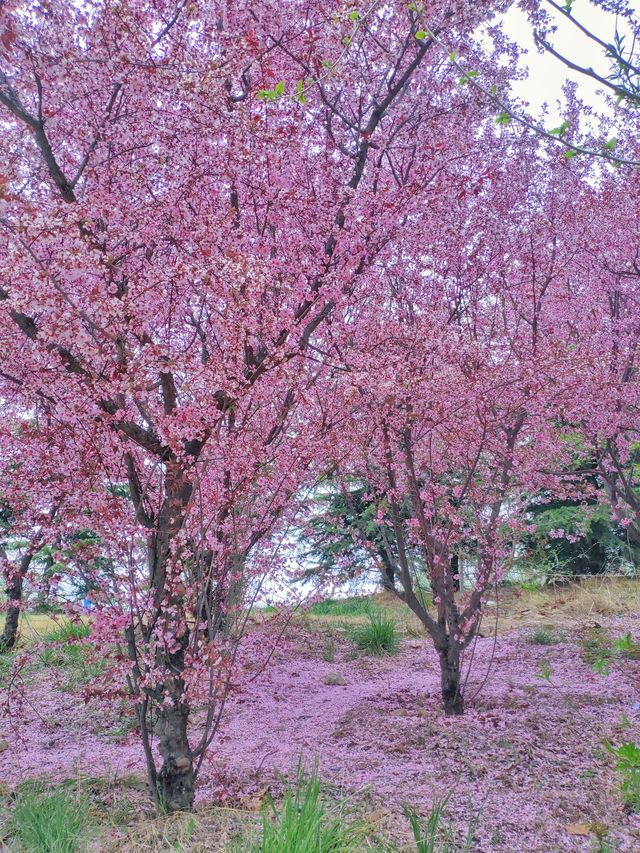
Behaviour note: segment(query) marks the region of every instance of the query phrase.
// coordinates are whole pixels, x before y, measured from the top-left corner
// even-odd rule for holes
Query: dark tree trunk
[[[6,592],[9,603],[6,612],[5,624],[0,639],[0,654],[9,651],[15,646],[17,640],[24,578],[32,559],[33,554],[29,553],[22,557],[19,566],[6,586]]]
[[[460,651],[450,638],[447,649],[439,650],[439,656],[441,672],[441,690],[445,714],[449,716],[462,715],[464,711],[464,702],[461,690]]]
[[[450,559],[450,567],[454,591],[456,592],[460,591],[459,559],[458,554],[453,554]]]
[[[378,552],[382,562],[382,584],[383,588],[393,592],[396,588],[395,579],[396,574],[395,567],[386,550],[385,547],[380,547]]]
[[[182,704],[178,704],[172,707],[159,708],[156,731],[158,735],[159,751],[163,758],[163,764],[157,776],[157,796],[160,808],[167,813],[192,810],[194,795],[194,780],[193,759],[188,740],[188,728],[189,708]]]
[[[175,636],[179,647],[174,651],[159,651],[156,662],[160,671],[164,673],[164,680],[154,691],[158,717],[154,730],[158,737],[158,748],[163,760],[161,769],[150,782],[155,783],[156,802],[161,810],[168,813],[191,810],[193,806],[195,782],[193,760],[188,738],[190,706],[184,683],[185,653],[189,643],[189,631],[184,626],[179,578],[173,574],[180,558],[172,552],[172,545],[183,524],[187,505],[192,493],[192,486],[180,465],[172,461],[166,463],[167,470],[165,480],[166,497],[149,540],[150,575],[154,591],[155,606],[163,621],[175,631],[183,630],[182,636]],[[172,588],[177,581],[177,589]]]

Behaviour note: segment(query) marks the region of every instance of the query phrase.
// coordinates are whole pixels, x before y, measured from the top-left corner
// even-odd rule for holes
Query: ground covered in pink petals
[[[605,737],[615,743],[640,739],[640,662],[628,661],[605,676],[597,675],[580,659],[579,632],[555,646],[533,645],[523,633],[479,641],[467,688],[468,708],[463,718],[444,718],[439,705],[437,660],[428,642],[405,639],[400,654],[390,658],[355,657],[348,639],[338,640],[335,661],[322,660],[323,635],[298,631],[295,637],[283,640],[269,669],[229,702],[217,745],[204,768],[199,800],[204,803],[222,795],[245,804],[268,784],[293,768],[299,754],[310,760],[318,756],[322,778],[394,830],[402,827],[401,807],[404,801],[427,813],[434,799],[452,791],[448,812],[453,824],[461,829],[478,814],[475,851],[594,851],[595,834],[579,835],[589,825],[604,827],[613,850],[640,851],[640,817],[625,812],[611,756],[602,748]],[[72,694],[60,691],[47,673],[31,678],[26,701],[0,722],[0,735],[8,746],[0,755],[0,778],[8,785],[37,775],[53,779],[85,774],[112,776],[143,772],[142,755],[134,733],[118,738],[118,721]],[[626,619],[613,623],[615,633],[638,633],[639,621]],[[551,681],[539,676],[547,663]]]

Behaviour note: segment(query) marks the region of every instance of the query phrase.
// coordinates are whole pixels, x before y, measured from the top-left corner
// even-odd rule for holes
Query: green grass
[[[37,785],[31,784],[22,787],[8,821],[10,833],[26,853],[77,853],[80,849],[87,826],[88,801],[82,796],[76,796],[64,790],[48,791]]]
[[[461,844],[456,841],[455,834],[449,825],[445,823],[444,818],[451,794],[449,794],[443,798],[435,801],[427,818],[421,818],[413,808],[405,804],[403,810],[410,824],[416,846],[417,853],[470,853],[474,839],[477,817],[470,822],[465,840]]]
[[[364,616],[368,615],[371,609],[371,600],[367,597],[355,597],[335,600],[329,599],[315,603],[309,608],[308,613],[319,616]]]
[[[321,796],[321,787],[316,764],[310,773],[306,773],[303,764],[299,760],[295,785],[286,791],[283,803],[279,810],[272,806],[271,815],[264,814],[261,836],[251,849],[256,853],[358,853],[362,850],[363,828],[339,815],[329,814]]]
[[[374,655],[392,655],[397,652],[399,645],[399,635],[396,620],[379,610],[370,610],[367,615],[367,621],[364,625],[353,628],[350,632],[352,639],[360,649]]]
[[[89,636],[91,632],[91,624],[84,622],[63,622],[52,630],[48,631],[43,635],[42,639],[46,644],[73,642],[83,639]]]
[[[528,642],[532,644],[543,645],[552,645],[560,643],[562,641],[562,637],[552,628],[542,626],[533,630],[527,637]]]
[[[67,676],[67,680],[62,688],[66,690],[72,690],[98,677],[104,670],[106,663],[102,658],[91,660],[91,649],[81,641],[90,635],[91,625],[83,622],[75,623],[65,622],[44,634],[42,639],[44,646],[39,653],[40,662],[46,667],[53,667],[65,670]]]

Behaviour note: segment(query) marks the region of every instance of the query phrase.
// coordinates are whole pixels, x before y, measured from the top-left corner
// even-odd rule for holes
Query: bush
[[[369,610],[368,620],[365,625],[352,629],[351,634],[354,641],[359,648],[371,654],[378,655],[392,655],[398,651],[399,639],[396,621],[382,612]]]
[[[48,791],[39,786],[30,785],[24,787],[19,794],[10,819],[10,831],[27,853],[77,853],[86,827],[88,804],[84,798],[78,797],[72,798],[65,790]]]
[[[295,788],[287,790],[280,811],[272,806],[272,819],[267,815],[263,816],[262,838],[253,849],[256,853],[356,853],[361,850],[362,830],[339,816],[329,816],[320,795],[320,784],[316,764],[308,776],[299,760]]]

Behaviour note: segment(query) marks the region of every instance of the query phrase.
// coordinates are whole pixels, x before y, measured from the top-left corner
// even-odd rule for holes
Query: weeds
[[[359,648],[373,655],[393,655],[398,651],[399,639],[396,620],[377,610],[370,610],[368,614],[368,622],[364,625],[351,629],[351,637]]]
[[[30,785],[22,787],[11,815],[9,825],[10,831],[27,853],[76,853],[79,849],[86,828],[88,807],[88,801],[79,795],[74,797],[64,790],[48,791],[37,785]]]
[[[46,644],[75,642],[89,636],[91,632],[91,626],[89,623],[81,622],[64,622],[52,630],[45,633],[42,638]]]
[[[621,790],[624,803],[632,812],[640,812],[640,748],[633,742],[624,742],[615,748],[608,740],[604,740],[605,749],[617,759],[616,770],[622,775]]]
[[[91,628],[89,624],[81,622],[67,622],[43,635],[44,648],[39,652],[40,661],[46,667],[52,667],[64,669],[67,676],[67,682],[62,687],[66,690],[72,690],[98,677],[103,671],[106,665],[103,658],[91,660],[91,650],[81,642],[90,634]]]
[[[477,817],[470,822],[466,837],[462,845],[457,842],[453,830],[444,821],[444,817],[451,795],[449,794],[443,798],[435,801],[427,818],[421,818],[413,808],[405,804],[403,810],[410,824],[416,845],[417,853],[471,853],[477,822]]]
[[[562,637],[552,628],[541,626],[530,633],[527,638],[529,643],[539,645],[554,645],[559,643],[562,641]]]
[[[264,814],[261,838],[252,849],[257,853],[356,853],[361,850],[362,829],[339,815],[333,816],[329,815],[321,797],[321,787],[316,764],[308,775],[300,759],[298,764],[295,787],[287,790],[280,811],[271,805],[272,816]]]

